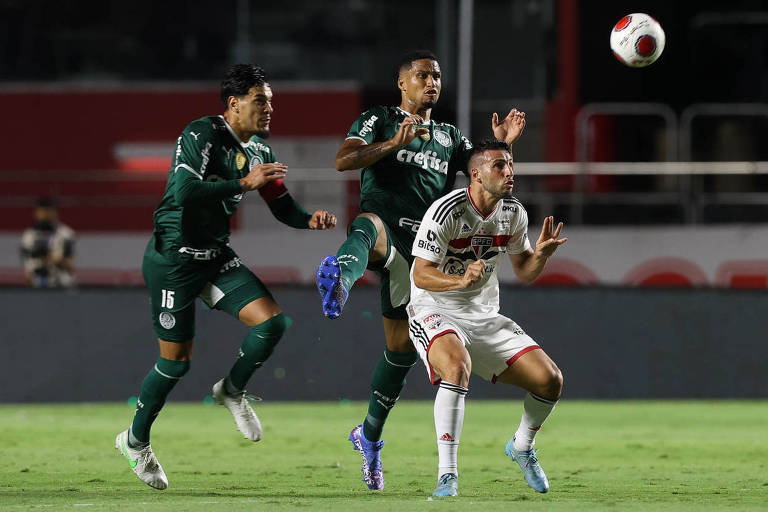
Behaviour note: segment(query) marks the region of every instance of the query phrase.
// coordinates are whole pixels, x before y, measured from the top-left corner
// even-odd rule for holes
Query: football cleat
[[[373,442],[369,441],[364,437],[363,430],[363,425],[358,425],[351,432],[348,439],[353,443],[353,448],[360,452],[363,461],[362,468],[363,480],[367,485],[370,490],[383,490],[385,485],[380,454],[384,441]]]
[[[458,496],[458,478],[456,474],[451,473],[447,473],[440,476],[436,490],[433,492],[432,496],[437,497],[447,497]]]
[[[531,488],[540,493],[546,493],[549,489],[549,482],[538,461],[536,454],[537,450],[529,450],[519,451],[514,448],[514,436],[506,445],[505,454],[519,465],[523,472],[526,481]]]
[[[151,487],[162,491],[168,487],[168,480],[166,475],[149,445],[141,449],[134,449],[128,446],[128,429],[116,435],[115,446],[128,461],[130,467],[139,479]]]
[[[341,315],[343,308],[348,297],[348,290],[345,288],[341,279],[341,270],[337,258],[333,255],[329,255],[323,259],[318,268],[316,275],[316,284],[322,299],[322,309],[325,316],[331,319],[336,319]]]
[[[224,378],[213,385],[212,396],[216,404],[227,406],[234,418],[237,428],[243,435],[247,439],[255,442],[260,440],[262,436],[262,426],[257,416],[249,404],[249,395],[244,391],[235,395],[231,395],[227,394],[224,386]]]

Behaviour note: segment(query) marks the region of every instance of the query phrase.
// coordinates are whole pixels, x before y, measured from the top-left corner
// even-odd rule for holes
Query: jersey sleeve
[[[173,167],[174,183],[174,196],[177,203],[182,206],[194,201],[206,198],[222,198],[231,196],[242,192],[242,188],[238,180],[207,182],[204,179],[208,164],[216,149],[216,143],[212,130],[200,122],[193,122],[183,131],[182,135],[178,138]]]
[[[506,247],[509,254],[520,254],[533,248],[527,235],[528,221],[527,211],[521,206],[519,206],[519,213],[516,225],[512,228],[511,237]]]
[[[453,168],[454,173],[464,172],[466,175],[467,171],[467,165],[473,148],[472,144],[461,132],[457,127],[455,130],[455,137],[453,150],[449,167]]]
[[[440,202],[438,199],[427,211],[421,223],[415,238],[412,248],[412,255],[435,263],[440,263],[443,259],[446,253],[450,240],[450,222],[445,222],[442,225],[433,220],[434,213],[437,206]]]
[[[190,174],[199,180],[203,180],[206,170],[207,165],[215,149],[212,134],[212,130],[199,121],[189,124],[177,140],[177,144],[174,161],[174,174],[182,171]]]
[[[258,192],[265,202],[270,203],[287,195],[288,195],[288,191],[282,179],[279,179],[268,183],[257,190]],[[262,157],[263,163],[274,163],[277,161],[273,150],[270,146],[269,151],[262,151],[260,155]]]
[[[379,107],[375,107],[363,113],[354,123],[353,123],[348,132],[346,139],[356,139],[361,140],[367,144],[370,144],[378,140],[380,129],[383,125],[385,121],[385,110]]]

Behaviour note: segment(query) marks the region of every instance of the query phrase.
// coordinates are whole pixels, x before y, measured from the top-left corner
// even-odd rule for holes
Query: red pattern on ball
[[[652,36],[648,35],[644,35],[636,40],[635,46],[636,52],[640,55],[644,57],[649,57],[655,52],[656,48],[656,41]]]
[[[624,29],[630,23],[632,18],[631,15],[626,15],[628,16],[625,16],[617,22],[614,28],[615,31],[620,31]]]

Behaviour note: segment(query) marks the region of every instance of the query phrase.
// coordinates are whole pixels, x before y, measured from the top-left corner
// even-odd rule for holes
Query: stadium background
[[[351,122],[368,106],[399,102],[392,78],[394,61],[408,49],[429,47],[439,55],[445,78],[435,118],[455,123],[474,138],[487,135],[489,113],[516,107],[527,112],[527,130],[516,148],[516,195],[528,207],[534,239],[542,216],[551,213],[565,222],[568,241],[533,287],[519,286],[508,267],[501,267],[503,310],[543,344],[563,368],[569,398],[765,397],[768,386],[764,320],[768,282],[768,148],[764,143],[768,113],[768,12],[760,1],[642,2],[642,9],[661,21],[668,39],[660,61],[643,70],[625,68],[612,57],[607,43],[611,26],[626,13],[639,10],[637,2],[557,0],[466,1],[384,2],[357,0],[262,5],[244,0],[171,2],[29,2],[0,0],[0,109],[4,114],[0,166],[0,277],[3,316],[0,371],[4,383],[27,382],[23,389],[0,386],[1,402],[123,400],[134,394],[155,349],[139,267],[154,208],[162,192],[175,138],[190,120],[220,112],[217,81],[232,62],[251,61],[266,67],[276,95],[271,145],[289,168],[288,188],[307,209],[322,207],[338,212],[343,226],[331,233],[292,232],[271,217],[258,195],[247,196],[236,219],[232,245],[273,291],[295,323],[267,367],[254,378],[254,391],[268,400],[366,399],[368,375],[382,344],[375,287],[355,289],[351,308],[340,323],[322,320],[312,284],[315,263],[338,246],[357,205],[357,177],[332,170],[333,157]],[[17,246],[38,196],[55,197],[63,221],[77,230],[77,289],[34,290],[24,287]],[[170,400],[200,400],[235,352],[242,330],[223,315],[200,311],[197,364]],[[419,369],[411,373],[403,398],[431,398],[432,392]],[[499,397],[501,391],[474,379],[473,397]]]

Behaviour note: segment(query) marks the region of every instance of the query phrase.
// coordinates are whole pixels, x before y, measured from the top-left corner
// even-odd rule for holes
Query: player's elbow
[[[354,169],[349,164],[349,159],[341,155],[337,155],[334,162],[335,168],[338,172],[341,172]]]

